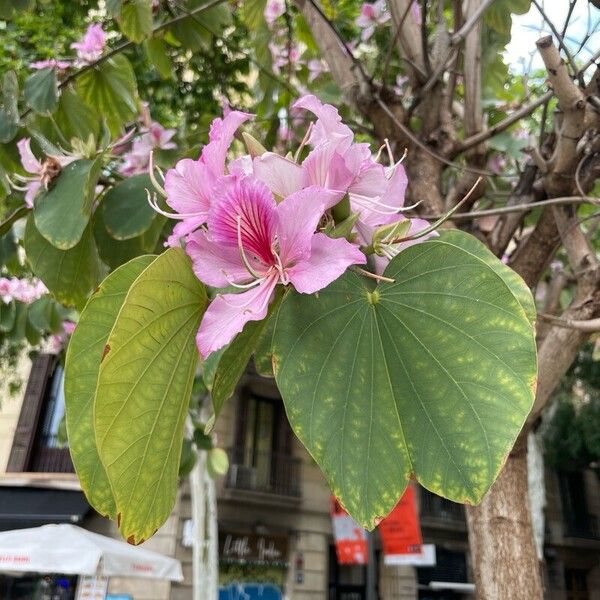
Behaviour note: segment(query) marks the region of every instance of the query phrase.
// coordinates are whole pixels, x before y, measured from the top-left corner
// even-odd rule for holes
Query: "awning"
[[[183,581],[182,569],[180,561],[143,548],[129,545],[121,541],[91,532],[71,524],[59,524],[4,532],[0,533],[0,572],[28,572],[85,575],[121,576],[166,579],[177,581]]]
[[[69,490],[25,487],[0,487],[0,531],[4,531],[36,526],[51,523],[79,523],[91,509],[82,492]]]

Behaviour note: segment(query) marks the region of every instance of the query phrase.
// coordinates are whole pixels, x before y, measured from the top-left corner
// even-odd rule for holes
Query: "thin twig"
[[[450,42],[452,46],[456,46],[464,40],[468,34],[482,17],[485,11],[492,5],[495,0],[485,0],[473,13],[469,19],[462,26],[459,30],[452,35]]]
[[[538,313],[538,317],[542,320],[558,327],[577,330],[583,332],[591,333],[600,332],[600,318],[585,320],[581,320],[567,319],[544,313]]]
[[[403,14],[395,31],[391,42],[388,48],[385,61],[381,79],[382,83],[385,84],[387,77],[394,49],[397,43],[399,38],[405,21],[413,5],[416,0],[411,0],[407,6]]]
[[[476,218],[501,215],[519,212],[527,212],[542,207],[558,205],[591,204],[596,206],[600,206],[600,198],[580,196],[569,196],[565,197],[555,198],[531,203],[519,204],[491,209],[487,209],[462,213],[458,213],[453,216],[453,220],[467,220]],[[428,220],[437,219],[444,215],[437,214],[433,215],[420,215],[420,218]]]

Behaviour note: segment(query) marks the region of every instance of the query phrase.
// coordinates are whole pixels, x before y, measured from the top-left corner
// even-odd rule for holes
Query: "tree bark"
[[[467,508],[467,518],[472,562],[474,571],[477,599],[482,600],[491,600],[520,599],[535,600],[544,598],[539,564],[537,559],[529,510],[526,444],[521,444],[514,449],[499,477],[480,505]]]

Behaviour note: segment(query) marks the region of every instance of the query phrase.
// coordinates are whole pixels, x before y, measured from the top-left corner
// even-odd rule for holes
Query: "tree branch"
[[[466,21],[459,30],[452,35],[451,40],[451,45],[456,46],[462,42],[473,28],[480,23],[481,18],[487,9],[492,5],[495,0],[483,0],[476,9],[468,14]]]
[[[538,313],[538,317],[542,320],[551,324],[554,326],[567,329],[571,329],[586,333],[591,333],[600,332],[600,318],[585,320],[580,320],[558,317],[550,314],[542,313]]]

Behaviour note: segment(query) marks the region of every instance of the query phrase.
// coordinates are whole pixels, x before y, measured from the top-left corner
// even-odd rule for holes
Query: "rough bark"
[[[514,450],[497,480],[480,505],[476,507],[468,507],[467,516],[472,564],[473,564],[477,596],[479,600],[525,599],[530,600],[542,599],[543,593],[540,571],[534,543],[530,516],[528,494],[526,445],[522,444]]]

